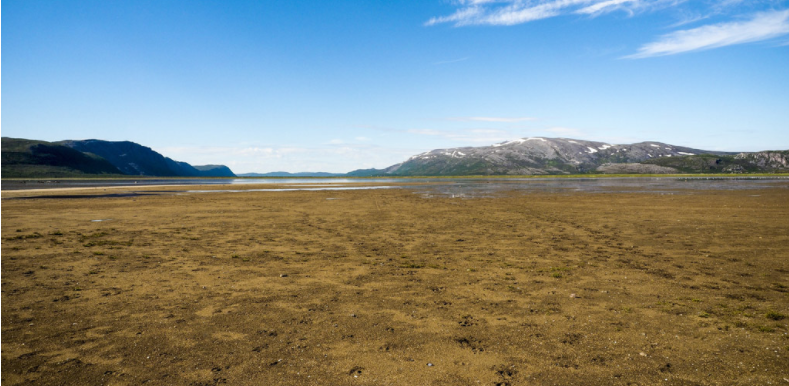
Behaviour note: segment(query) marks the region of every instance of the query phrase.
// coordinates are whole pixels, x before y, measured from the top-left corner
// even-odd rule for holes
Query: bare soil
[[[789,384],[789,188],[741,191],[695,191],[677,195],[617,193],[593,194],[510,193],[498,198],[473,199],[423,198],[407,190],[259,192],[64,199],[11,200],[22,193],[2,193],[2,384],[71,385],[265,385],[713,385]]]

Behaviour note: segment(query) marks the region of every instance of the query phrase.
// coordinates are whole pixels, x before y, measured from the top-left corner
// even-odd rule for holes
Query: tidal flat
[[[688,194],[652,194],[628,192],[589,192],[505,191],[495,197],[455,198],[400,189],[186,193],[195,187],[155,187],[149,196],[143,188],[86,191],[99,197],[14,199],[26,193],[2,192],[2,385],[75,385],[565,385],[746,385],[789,384],[789,190],[784,186],[740,190],[695,190]]]

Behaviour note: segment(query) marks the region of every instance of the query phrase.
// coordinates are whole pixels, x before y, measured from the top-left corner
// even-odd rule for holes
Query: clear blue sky
[[[49,140],[80,139],[132,140],[176,159],[194,164],[225,163],[236,172],[299,171],[346,172],[356,168],[385,167],[428,149],[489,144],[525,136],[569,137],[619,143],[653,140],[711,150],[789,149],[789,1],[574,0],[472,1],[346,1],[6,0],[2,2],[2,136]]]

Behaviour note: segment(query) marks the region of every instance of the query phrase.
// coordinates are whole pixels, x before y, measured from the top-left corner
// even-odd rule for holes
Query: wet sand
[[[221,384],[340,385],[610,385],[789,384],[789,189],[695,191],[691,194],[575,193],[516,192],[478,199],[425,198],[409,190],[321,191],[221,193],[75,199],[8,199],[25,193],[2,193],[2,384],[210,385]],[[155,188],[173,192],[190,188]]]

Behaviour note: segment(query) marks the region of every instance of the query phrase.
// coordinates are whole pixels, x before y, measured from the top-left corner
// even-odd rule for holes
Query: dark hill
[[[52,178],[75,177],[90,175],[121,176],[122,172],[111,163],[105,159],[96,155],[82,152],[60,144],[42,141],[14,138],[2,137],[2,177],[7,178]]]
[[[193,167],[198,170],[201,174],[201,176],[210,177],[233,177],[237,176],[226,166],[222,165],[198,165]]]
[[[91,139],[77,141],[69,140],[60,142],[64,145],[79,151],[95,154],[107,160],[124,174],[130,175],[174,177],[211,177],[216,176],[231,177],[235,176],[229,168],[218,165],[207,165],[203,171],[187,163],[176,161],[162,155],[148,147],[129,141],[115,142]]]

